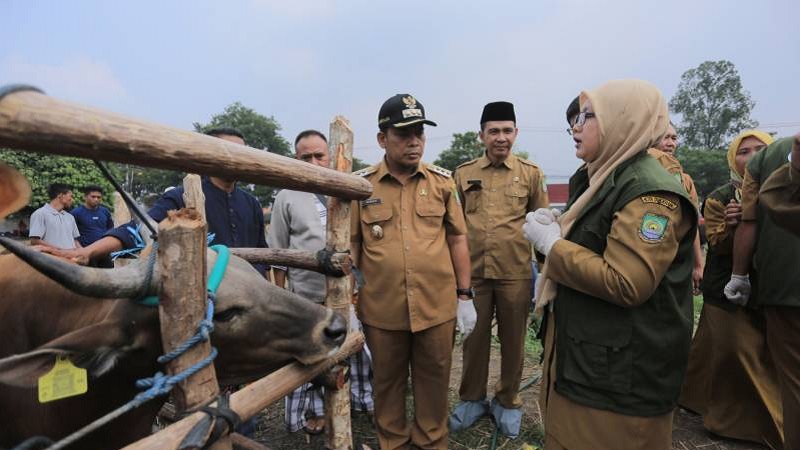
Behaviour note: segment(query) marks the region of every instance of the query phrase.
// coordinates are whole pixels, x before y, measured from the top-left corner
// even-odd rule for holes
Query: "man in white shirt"
[[[42,245],[58,249],[73,249],[82,247],[77,239],[80,235],[74,217],[66,211],[72,205],[73,195],[70,186],[62,183],[52,183],[47,190],[51,202],[45,204],[31,215],[29,233],[31,240],[31,245]]]

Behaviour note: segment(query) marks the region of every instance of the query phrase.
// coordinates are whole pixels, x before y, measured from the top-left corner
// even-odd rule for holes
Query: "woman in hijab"
[[[570,198],[563,216],[542,208],[530,214],[522,230],[537,250],[547,256],[537,295],[537,311],[545,311],[545,353],[540,402],[544,418],[546,450],[612,450],[626,449],[669,450],[671,446],[672,417],[686,368],[692,328],[692,243],[696,233],[697,213],[681,183],[646,152],[667,132],[668,110],[660,91],[649,83],[637,80],[612,81],[580,94],[580,112],[572,128],[578,157],[586,163],[570,178]]]
[[[758,130],[747,130],[738,135],[729,146],[727,160],[730,171],[730,181],[714,190],[705,201],[703,209],[709,246],[702,287],[704,304],[691,348],[688,370],[679,401],[681,406],[703,415],[704,428],[721,436],[757,442],[775,448],[783,448],[782,408],[774,364],[766,345],[763,312],[755,306],[757,289],[753,288],[748,307],[737,305],[727,300],[723,292],[724,286],[731,276],[734,231],[741,220],[741,188],[745,165],[751,157],[774,141],[770,135]],[[756,274],[751,267],[750,274]]]

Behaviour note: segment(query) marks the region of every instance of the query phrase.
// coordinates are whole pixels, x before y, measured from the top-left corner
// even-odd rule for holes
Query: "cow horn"
[[[154,272],[148,278],[149,264],[149,258],[143,258],[124,267],[112,269],[105,269],[85,267],[39,252],[24,244],[5,237],[0,237],[0,244],[44,275],[54,280],[63,286],[78,294],[99,298],[136,298],[157,293],[156,277]]]

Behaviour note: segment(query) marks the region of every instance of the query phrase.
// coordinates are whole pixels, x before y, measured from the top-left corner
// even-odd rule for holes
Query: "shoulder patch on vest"
[[[377,164],[376,166],[372,166],[353,172],[352,175],[364,177],[376,172],[378,168]]]
[[[441,167],[431,164],[430,164],[426,167],[431,171],[445,177],[446,178],[450,178],[452,173],[451,171]]]
[[[664,216],[652,213],[645,213],[642,220],[639,231],[639,237],[644,241],[650,243],[656,243],[662,241],[666,231],[669,220],[666,216]]]
[[[674,202],[663,197],[650,195],[646,195],[641,197],[642,202],[646,204],[655,204],[666,207],[671,210],[676,209],[678,205]]]

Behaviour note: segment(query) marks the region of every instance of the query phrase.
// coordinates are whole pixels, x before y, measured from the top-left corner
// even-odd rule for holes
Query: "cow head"
[[[216,366],[218,377],[225,385],[254,379],[295,359],[306,364],[318,362],[337,350],[345,338],[347,329],[344,320],[331,310],[301,298],[266,281],[248,262],[232,255],[223,279],[217,291],[212,342],[219,350]],[[54,354],[68,354],[80,365],[88,368],[94,377],[101,375],[115,366],[121,359],[134,355],[138,358],[157,354],[161,351],[158,333],[158,309],[137,305],[127,300],[144,295],[157,294],[158,264],[148,264],[147,257],[118,269],[101,269],[84,267],[35,251],[29,247],[8,239],[0,238],[0,243],[43,274],[84,298],[88,296],[112,305],[102,319],[61,336],[26,354],[0,360],[0,381],[15,384],[26,385],[52,366]],[[212,268],[217,254],[209,250],[207,267]],[[155,267],[152,276],[146,276],[151,267]]]

